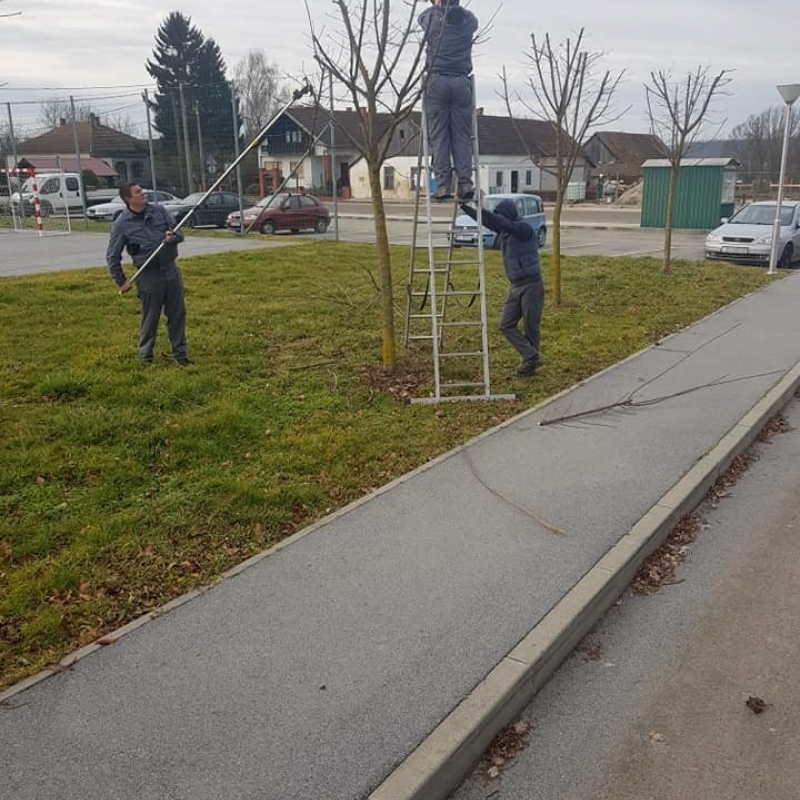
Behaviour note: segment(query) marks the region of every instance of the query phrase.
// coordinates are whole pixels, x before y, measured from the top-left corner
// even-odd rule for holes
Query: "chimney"
[[[99,119],[94,113],[90,112],[89,115],[89,120],[90,126],[95,127],[99,125],[100,124],[100,120]]]
[[[63,117],[59,119],[59,125],[61,126],[65,126],[67,125],[67,121],[65,117],[64,119]]]
[[[484,112],[484,107],[477,107],[476,110],[476,115],[479,116],[483,116]]]

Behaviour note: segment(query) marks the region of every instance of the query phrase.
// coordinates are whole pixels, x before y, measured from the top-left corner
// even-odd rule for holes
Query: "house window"
[[[405,130],[402,128],[400,128],[399,131],[399,138],[402,140],[406,139],[405,138]]]
[[[497,171],[496,174],[496,181],[495,183],[496,187],[501,188],[503,187],[503,171]]]
[[[292,141],[292,131],[288,130],[287,130],[285,134],[285,139],[287,144],[290,144]]]
[[[383,189],[387,191],[394,191],[395,187],[395,171],[394,167],[388,166],[384,166],[384,174]]]
[[[409,181],[410,189],[415,191],[418,187],[418,177],[419,171],[418,167],[410,167]]]
[[[525,185],[527,186],[531,186],[532,184],[532,170],[527,170],[525,174]]]

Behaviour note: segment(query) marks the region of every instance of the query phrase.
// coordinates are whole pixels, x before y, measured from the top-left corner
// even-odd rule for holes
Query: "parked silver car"
[[[487,210],[493,212],[499,203],[503,200],[510,200],[514,202],[517,208],[519,219],[531,225],[537,237],[539,248],[544,247],[546,243],[547,229],[543,202],[541,198],[537,195],[515,193],[487,194],[483,199],[482,206]],[[478,246],[478,223],[466,214],[459,214],[456,218],[452,233],[453,247]],[[496,233],[485,228],[481,228],[483,237],[483,247],[489,249],[495,249],[499,247],[500,238]]]
[[[776,201],[762,201],[743,206],[729,219],[722,218],[722,224],[707,235],[705,245],[705,258],[747,264],[769,264],[773,229],[776,210]],[[800,258],[800,201],[782,201],[778,253],[778,268],[791,268]]]
[[[87,209],[87,218],[102,221],[114,221],[121,214],[125,207],[122,198],[117,197],[109,202],[92,206]],[[156,202],[156,194],[159,203],[174,202],[180,199],[167,192],[161,191],[155,192],[151,190],[145,190],[145,194],[148,203],[152,203]]]

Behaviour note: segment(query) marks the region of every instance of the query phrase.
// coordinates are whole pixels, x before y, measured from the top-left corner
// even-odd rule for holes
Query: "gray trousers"
[[[544,288],[541,280],[517,286],[511,286],[503,308],[499,326],[502,333],[525,361],[535,360],[539,358],[540,344],[540,326],[544,302]],[[518,324],[521,319],[523,323],[523,332],[519,331]]]
[[[426,112],[434,175],[438,187],[452,188],[451,165],[455,169],[460,187],[472,183],[472,116],[473,102],[470,76],[464,75],[451,75],[431,74],[426,89]]]
[[[183,284],[180,271],[177,267],[165,273],[157,269],[145,270],[137,284],[138,294],[142,307],[139,342],[139,359],[147,363],[152,362],[157,332],[162,310],[166,317],[167,330],[171,345],[173,358],[180,360],[187,358],[187,349],[185,329],[186,315]]]

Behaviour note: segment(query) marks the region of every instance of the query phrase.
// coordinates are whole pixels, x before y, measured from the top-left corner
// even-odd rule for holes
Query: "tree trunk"
[[[380,281],[382,332],[382,348],[383,366],[388,370],[394,370],[396,363],[396,349],[394,325],[394,310],[390,252],[380,176],[380,166],[369,164],[369,179],[374,219]]]
[[[560,258],[561,218],[563,203],[563,195],[561,191],[557,191],[556,202],[553,214],[552,227],[552,291],[555,305],[560,306],[562,297],[561,284],[561,262]]]
[[[673,165],[670,170],[670,176],[665,221],[664,251],[662,268],[661,270],[663,274],[671,274],[671,249],[672,231],[674,214],[675,196],[677,184],[679,165]]]

